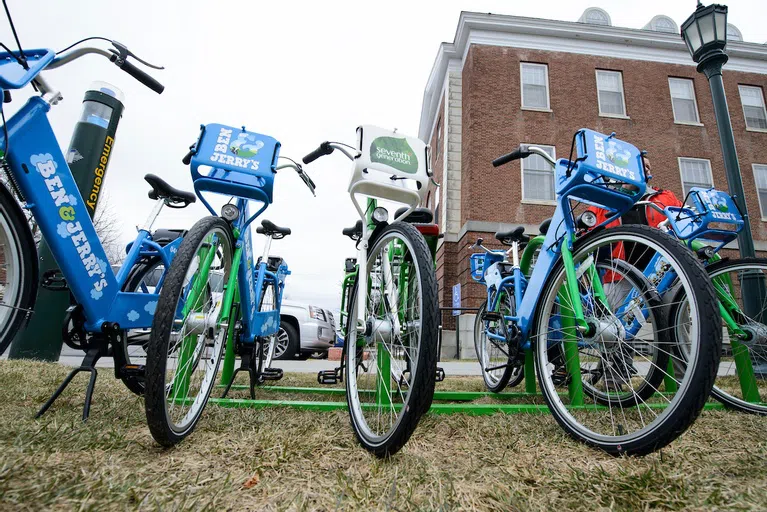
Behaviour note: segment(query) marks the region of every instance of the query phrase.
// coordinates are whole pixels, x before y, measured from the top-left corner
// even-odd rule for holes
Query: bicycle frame
[[[6,122],[9,152],[7,156],[10,173],[49,245],[75,299],[83,308],[86,320],[85,329],[90,332],[99,332],[108,324],[127,329],[150,327],[159,295],[155,293],[137,293],[120,291],[132,266],[142,255],[159,255],[167,270],[181,240],[175,241],[164,248],[150,239],[150,228],[164,203],[158,202],[145,227],[140,230],[129,251],[126,261],[116,275],[111,268],[94,226],[47,117],[51,104],[39,97],[33,97]],[[5,146],[4,134],[0,131],[0,146]]]

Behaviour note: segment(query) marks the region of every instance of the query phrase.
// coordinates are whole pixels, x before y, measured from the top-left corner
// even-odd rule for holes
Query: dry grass
[[[725,509],[740,510],[767,509],[767,419],[721,411],[705,412],[692,429],[670,447],[645,458],[612,458],[567,439],[550,416],[504,415],[473,417],[462,415],[426,416],[408,445],[391,460],[377,460],[356,445],[345,412],[324,413],[277,409],[252,410],[209,407],[193,436],[174,449],[162,450],[153,442],[145,425],[142,400],[132,395],[104,369],[98,381],[90,420],[84,425],[80,420],[84,376],[77,378],[74,385],[41,420],[33,420],[33,414],[68,371],[54,364],[2,361],[0,365],[0,509],[63,509],[106,510],[110,509],[325,510],[408,510],[415,509],[552,510]],[[452,388],[482,389],[475,379],[455,379]],[[282,384],[308,385],[311,376],[288,376]]]

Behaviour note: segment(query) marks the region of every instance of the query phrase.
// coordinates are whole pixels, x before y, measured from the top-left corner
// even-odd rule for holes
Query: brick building
[[[653,186],[673,190],[680,198],[688,187],[710,185],[728,189],[708,81],[697,71],[672,19],[656,15],[642,30],[611,26],[609,15],[601,9],[589,8],[577,23],[511,16],[462,12],[453,43],[442,43],[426,85],[418,137],[431,143],[435,179],[442,184],[439,195],[430,200],[445,236],[436,256],[440,304],[451,307],[453,285],[461,284],[461,306],[476,307],[484,300],[484,289],[469,277],[469,245],[482,236],[489,247],[499,247],[492,234],[522,224],[528,233],[537,233],[537,225],[554,212],[553,172],[536,156],[495,169],[490,161],[526,142],[549,148],[555,158],[568,157],[574,131],[584,126],[605,133],[617,132],[618,137],[648,151],[653,167]],[[757,252],[767,250],[767,119],[764,90],[767,86],[767,45],[743,42],[737,27],[729,25],[727,52],[730,58],[723,75]],[[460,351],[466,358],[473,355],[472,335],[474,316],[466,313],[458,319]],[[456,356],[455,320],[444,314],[443,356]]]

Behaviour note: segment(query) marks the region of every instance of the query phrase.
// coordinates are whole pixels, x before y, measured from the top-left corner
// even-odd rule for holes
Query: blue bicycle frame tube
[[[9,169],[26,201],[26,205],[32,212],[77,302],[82,305],[86,320],[85,328],[90,332],[100,331],[104,322],[114,322],[124,329],[150,327],[159,294],[119,292],[120,285],[110,265],[78,189],[47,118],[50,105],[39,97],[33,97],[13,116],[6,122]],[[134,248],[137,252],[147,242],[145,233],[140,235]],[[129,257],[124,274],[120,275],[122,282],[127,276],[127,265],[136,262]],[[6,147],[3,131],[0,131],[0,147]],[[165,260],[171,257],[170,249],[164,247]]]

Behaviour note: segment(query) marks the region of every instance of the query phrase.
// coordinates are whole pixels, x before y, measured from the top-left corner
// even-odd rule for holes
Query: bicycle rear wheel
[[[12,194],[4,185],[0,185],[0,356],[4,353],[18,332],[22,330],[30,317],[36,298],[39,277],[36,246],[26,218]]]
[[[715,294],[703,268],[690,252],[669,235],[645,226],[622,226],[592,233],[577,241],[572,254],[575,267],[575,283],[568,283],[564,263],[559,260],[542,290],[536,313],[533,339],[538,377],[544,396],[556,420],[574,438],[612,454],[646,454],[665,446],[687,429],[700,413],[712,387],[721,347],[721,330]],[[678,348],[673,346],[669,326],[683,324],[690,334],[689,358],[683,370],[676,372],[669,361],[680,360]],[[553,378],[557,354],[563,354],[569,380],[567,392],[560,393]],[[575,304],[570,302],[568,290],[575,290],[588,326],[582,330],[575,327]],[[683,308],[679,302],[663,303],[658,295],[667,290],[671,293],[678,289],[688,298]],[[610,385],[594,383],[594,371],[601,369],[602,375],[612,376]],[[624,289],[615,292],[620,296],[606,297],[611,286]],[[562,350],[551,350],[550,338],[561,344]],[[645,272],[652,287],[636,277]],[[668,310],[672,323],[660,322]],[[664,277],[676,284],[664,287]]]
[[[158,256],[141,261],[132,268],[123,287],[123,291],[141,293],[151,293],[155,290],[160,278],[165,270],[165,265]],[[133,329],[123,332],[120,344],[123,351],[125,363],[129,365],[145,365],[150,334],[149,329]],[[145,381],[144,376],[128,376],[122,375],[121,379],[127,388],[132,392],[138,395],[144,395]]]
[[[171,446],[181,441],[193,431],[206,404],[213,386],[227,335],[228,323],[223,316],[222,297],[232,264],[232,242],[229,225],[218,217],[207,217],[197,222],[184,238],[166,276],[160,295],[147,351],[145,405],[148,425],[155,440],[163,446]]]
[[[369,284],[362,305],[359,300],[358,282],[353,286],[345,342],[346,392],[351,421],[355,434],[362,446],[379,457],[393,455],[405,444],[414,431],[421,416],[430,408],[434,393],[437,358],[437,340],[438,310],[436,281],[432,259],[422,235],[412,225],[396,222],[385,228],[368,253],[367,274],[358,278]],[[364,325],[357,325],[358,308],[364,308]]]

